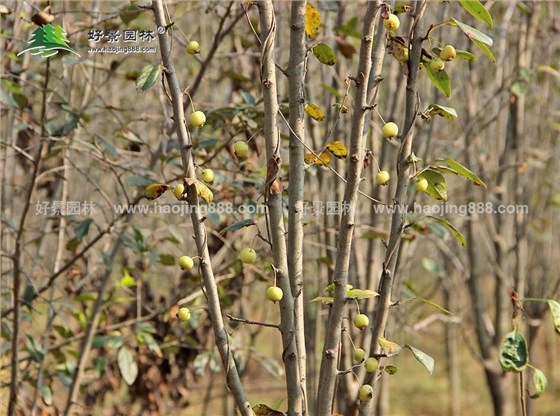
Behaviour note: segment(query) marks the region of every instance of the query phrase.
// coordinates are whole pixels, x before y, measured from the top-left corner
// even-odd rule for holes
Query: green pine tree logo
[[[54,28],[50,23],[41,27],[39,27],[33,32],[31,40],[28,42],[29,46],[19,53],[18,56],[26,52],[30,52],[33,55],[40,55],[44,57],[49,57],[57,54],[59,50],[64,50],[80,56],[78,53],[68,46],[68,40],[62,27],[58,25]]]

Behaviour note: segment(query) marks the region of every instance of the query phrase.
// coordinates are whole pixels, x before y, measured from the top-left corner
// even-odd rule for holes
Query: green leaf
[[[451,119],[456,118],[458,117],[455,109],[451,108],[452,107],[447,107],[436,104],[431,104],[424,113],[425,114],[429,116],[438,115],[443,117],[447,119]]]
[[[444,162],[448,164],[458,175],[462,176],[471,181],[476,185],[479,186],[487,187],[485,183],[474,173],[470,170],[453,159],[449,158],[440,158],[435,160],[438,162]]]
[[[431,374],[432,374],[434,370],[435,362],[433,358],[427,354],[420,350],[415,348],[408,344],[404,347],[410,349],[417,361],[418,361],[426,368],[430,375]]]
[[[336,62],[336,57],[334,52],[328,44],[322,43],[318,43],[312,50],[313,53],[320,62],[326,65],[333,66]]]
[[[124,380],[128,385],[132,385],[136,379],[138,374],[138,367],[131,353],[127,347],[123,346],[118,353],[118,363],[119,369]]]
[[[343,94],[341,93],[336,89],[326,84],[322,83],[321,86],[327,91],[331,94],[338,99],[342,100],[343,98]]]
[[[42,361],[44,357],[44,352],[39,342],[29,334],[25,334],[25,348],[29,355],[32,360],[38,362]]]
[[[143,92],[152,87],[157,81],[161,74],[161,65],[158,64],[154,65],[147,65],[142,68],[140,74],[136,80],[136,89],[138,93]]]
[[[427,74],[433,84],[443,93],[448,97],[450,96],[451,90],[450,80],[448,74],[443,70],[435,73],[430,70],[429,66],[425,64],[424,67]]]
[[[392,375],[393,375],[397,373],[398,369],[396,366],[392,365],[387,365],[386,367],[385,365],[383,369],[387,374]]]
[[[429,305],[438,310],[449,315],[454,315],[453,313],[436,303],[425,298],[419,296],[415,296],[413,299],[417,300],[428,305]]]
[[[152,352],[157,356],[161,358],[162,356],[162,352],[160,348],[160,347],[151,334],[147,333],[142,333],[139,337],[141,341],[145,343]]]
[[[467,51],[461,50],[456,50],[456,59],[469,60],[475,62],[477,61],[477,59],[475,55]]]
[[[546,389],[547,384],[548,386],[548,381],[546,377],[542,371],[535,367],[529,366],[533,373],[533,383],[535,386],[535,392],[529,396],[532,399],[536,399],[540,397]]]
[[[159,256],[159,260],[160,264],[167,266],[173,266],[175,263],[175,258],[173,255],[169,254],[160,254]]]
[[[433,216],[427,216],[428,218],[432,218],[445,227],[449,230],[460,243],[464,247],[466,243],[466,240],[464,236],[447,220],[441,217]]]
[[[237,222],[226,227],[220,231],[220,234],[224,234],[225,232],[232,231],[236,231],[245,227],[256,225],[256,221],[252,218],[248,218],[250,219],[245,219]]]
[[[447,185],[445,177],[440,173],[432,169],[427,169],[422,172],[422,177],[428,181],[428,187],[425,192],[434,199],[442,201],[447,201]]]
[[[93,371],[97,378],[100,379],[105,373],[106,366],[106,362],[105,358],[101,357],[94,357],[93,362]]]
[[[114,158],[112,159],[118,159],[120,155],[119,151],[117,149],[112,143],[98,135],[96,135],[96,140],[98,140],[102,144],[104,149]]]
[[[451,17],[451,21],[459,27],[467,37],[473,41],[477,41],[482,43],[488,46],[493,46],[493,40],[487,35],[477,29],[462,22],[456,19],[452,18]]]
[[[546,377],[544,373],[539,369],[534,367],[530,367],[533,373],[533,382],[535,386],[535,392],[528,397],[535,399],[541,396],[546,389],[548,382]]]
[[[443,273],[444,271],[443,267],[437,262],[433,259],[424,257],[423,259],[422,257],[422,265],[424,269],[432,273],[437,275]]]
[[[477,19],[490,27],[493,27],[493,23],[492,18],[490,14],[486,8],[477,0],[458,0],[464,9]]]
[[[473,39],[473,43],[487,55],[494,64],[498,63],[495,57],[488,47],[482,42]]]
[[[40,387],[41,395],[45,404],[49,406],[53,405],[53,400],[52,391],[50,387],[43,381]]]
[[[72,330],[68,327],[60,325],[53,325],[53,329],[60,335],[65,338],[69,338],[73,336],[74,335]]]
[[[508,371],[521,372],[526,367],[528,360],[528,352],[525,338],[520,333],[513,331],[508,334],[500,346],[499,358],[503,371]]]
[[[554,300],[548,300],[548,302],[552,318],[553,318],[553,322],[555,326],[555,329],[558,334],[560,334],[560,303]]]
[[[123,23],[127,24],[138,17],[144,10],[140,9],[137,4],[130,4],[125,6],[120,9],[119,16],[123,22]]]
[[[81,242],[83,238],[87,235],[91,224],[94,222],[92,218],[88,218],[84,220],[76,227],[75,231],[75,235],[79,243],[80,242]]]

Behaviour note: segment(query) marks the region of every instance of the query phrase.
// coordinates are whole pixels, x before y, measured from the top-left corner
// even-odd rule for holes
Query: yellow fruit
[[[234,143],[234,152],[235,154],[238,158],[242,159],[246,158],[248,154],[249,148],[246,142],[244,141],[238,141]]]
[[[267,299],[272,300],[270,301],[276,302],[280,301],[283,297],[283,293],[282,289],[276,286],[272,286],[267,288],[266,295]]]
[[[370,357],[366,359],[365,366],[367,372],[373,372],[377,370],[378,366],[378,361],[376,358]]]
[[[201,49],[200,44],[196,41],[191,41],[187,46],[187,52],[192,55],[194,55],[200,53]]]
[[[394,14],[389,14],[388,18],[384,20],[384,28],[387,30],[396,30],[398,29],[400,25],[400,21],[398,17]]]
[[[173,192],[175,196],[178,200],[185,200],[186,198],[186,193],[183,197],[183,194],[185,190],[185,188],[183,184],[179,184],[175,186]]]
[[[456,52],[455,48],[451,45],[447,45],[441,50],[439,55],[441,59],[445,61],[449,61],[453,60],[456,56]]]
[[[181,308],[180,308],[177,314],[177,316],[180,321],[185,322],[189,320],[191,316],[191,313],[189,309],[185,307]]]
[[[382,133],[383,137],[389,138],[397,136],[399,131],[397,124],[393,122],[389,122],[384,125],[382,129]]]
[[[365,352],[363,349],[359,348],[357,349],[355,349],[353,355],[353,359],[354,361],[359,363],[363,361],[365,357]]]
[[[369,324],[369,318],[364,314],[357,314],[354,318],[353,322],[355,327],[359,329],[361,329],[366,328]]]
[[[255,263],[256,259],[256,253],[254,249],[245,247],[247,248],[244,248],[240,251],[239,258],[243,263],[247,264],[251,264]]]
[[[208,183],[212,183],[214,179],[214,171],[211,169],[207,168],[203,170],[201,174],[201,178],[204,182]]]
[[[437,58],[430,61],[430,71],[433,73],[437,73],[443,70],[445,66],[445,64],[443,60],[439,58]]]
[[[182,270],[188,270],[192,269],[194,265],[194,261],[191,257],[187,256],[182,256],[179,260],[179,265]]]
[[[415,187],[418,192],[425,192],[428,187],[428,181],[424,178],[420,178],[416,183]]]
[[[390,176],[389,172],[382,170],[377,175],[376,180],[377,184],[383,186],[387,185],[390,180]]]
[[[361,401],[368,401],[372,399],[373,395],[373,390],[372,386],[366,384],[361,386],[358,392],[358,396]]]
[[[189,121],[190,125],[194,127],[201,127],[205,124],[206,120],[206,118],[205,114],[201,111],[196,111],[190,114]]]

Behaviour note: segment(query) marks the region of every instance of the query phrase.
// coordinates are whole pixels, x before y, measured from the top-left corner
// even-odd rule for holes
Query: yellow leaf
[[[312,38],[316,35],[321,23],[320,14],[318,10],[314,7],[308,4],[307,3],[306,15],[305,30],[307,35]]]
[[[213,194],[211,190],[202,182],[197,180],[196,182],[197,194],[208,203],[211,203],[213,200]]]
[[[315,104],[311,103],[312,104],[306,104],[304,108],[305,112],[312,118],[317,121],[321,121],[324,120],[325,116],[323,112],[320,107]]]
[[[310,165],[313,164],[319,166],[324,166],[330,163],[331,159],[331,158],[330,154],[326,151],[324,150],[320,152],[321,153],[316,152],[317,156],[316,156],[312,153],[308,153],[304,155],[304,159],[305,163]]]
[[[388,340],[382,337],[379,337],[378,342],[378,343],[388,357],[389,356],[396,355],[401,349],[400,345],[394,342]]]
[[[326,148],[331,152],[338,158],[344,160],[347,158],[348,152],[346,147],[343,142],[338,141],[335,141],[327,143]]]
[[[273,409],[264,404],[259,404],[255,406],[254,405],[253,410],[257,416],[284,416],[284,413]]]
[[[335,298],[331,297],[320,296],[311,300],[310,302],[320,302],[325,305],[328,305],[333,303],[334,299]]]
[[[156,184],[151,184],[145,187],[144,193],[145,197],[149,200],[154,200],[160,197],[169,187],[169,186],[163,184],[155,183]]]
[[[371,298],[375,297],[380,295],[376,292],[371,290],[353,289],[349,289],[351,290],[347,290],[346,296],[347,298],[351,298],[359,300]]]

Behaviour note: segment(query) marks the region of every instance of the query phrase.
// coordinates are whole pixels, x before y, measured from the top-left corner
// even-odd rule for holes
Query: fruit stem
[[[195,109],[193,100],[188,91],[185,91],[185,94],[188,96],[190,103],[193,114],[196,110]]]
[[[374,109],[377,114],[380,118],[383,124],[385,125],[386,123],[384,119],[381,115],[377,109],[376,105],[374,108]]]

